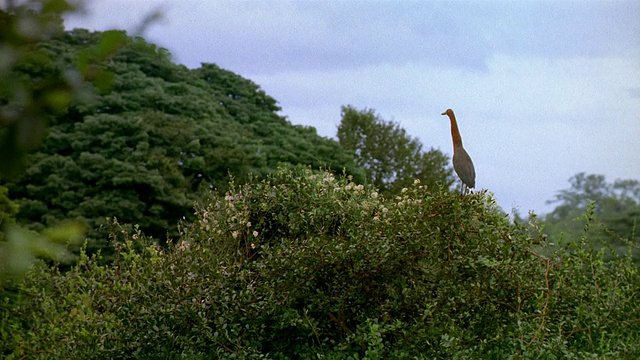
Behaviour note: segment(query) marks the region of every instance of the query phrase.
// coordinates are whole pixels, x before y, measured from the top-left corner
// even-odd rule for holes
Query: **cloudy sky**
[[[202,63],[215,63],[255,82],[276,99],[291,122],[315,127],[322,136],[335,137],[342,104],[373,109],[384,119],[396,121],[424,144],[452,155],[449,121],[441,113],[449,107],[456,111],[465,147],[475,163],[478,187],[491,191],[505,211],[547,213],[555,206],[546,204],[558,191],[569,187],[568,179],[579,172],[606,175],[608,182],[617,179],[640,179],[640,1],[335,1],[96,0],[87,2],[87,14],[66,19],[67,28],[81,27],[94,30],[119,29],[134,31],[144,17],[157,9],[163,13],[162,19],[153,23],[144,34],[146,39],[170,50],[175,61],[195,69]]]

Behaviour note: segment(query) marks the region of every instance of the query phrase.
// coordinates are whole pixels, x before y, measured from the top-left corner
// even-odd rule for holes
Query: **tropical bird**
[[[463,147],[462,140],[454,113],[450,108],[440,115],[446,115],[449,117],[451,124],[451,131],[454,151],[452,159],[454,169],[462,182],[462,193],[466,193],[467,188],[475,188],[475,171],[473,163],[469,155]]]

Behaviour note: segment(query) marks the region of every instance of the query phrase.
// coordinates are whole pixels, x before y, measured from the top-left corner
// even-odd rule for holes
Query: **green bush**
[[[297,169],[281,171],[261,181],[253,181],[202,201],[196,210],[196,222],[182,225],[180,238],[168,250],[144,245],[145,237],[138,230],[131,233],[111,220],[111,234],[119,245],[113,265],[99,266],[97,259],[83,256],[71,272],[62,274],[45,266],[35,267],[20,287],[21,299],[4,299],[0,313],[1,355],[10,358],[272,358],[367,359],[412,358],[583,358],[587,357],[634,358],[640,354],[640,309],[635,298],[640,291],[640,276],[636,267],[625,256],[604,262],[601,254],[585,246],[559,247],[549,252],[543,236],[530,236],[528,229],[512,225],[488,193],[478,192],[466,196],[423,187],[418,181],[393,199],[385,199],[374,190],[324,172]]]

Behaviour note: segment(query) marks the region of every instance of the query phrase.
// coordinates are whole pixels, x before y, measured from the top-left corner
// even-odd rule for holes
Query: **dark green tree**
[[[447,167],[448,159],[441,151],[433,149],[424,152],[418,139],[411,137],[399,124],[380,118],[373,110],[367,109],[360,111],[350,106],[342,106],[342,121],[338,128],[337,136],[342,147],[355,154],[357,164],[366,171],[368,182],[379,188],[381,192],[389,194],[396,194],[417,179],[427,186],[433,188],[440,187],[449,188],[454,182],[451,168]]]
[[[69,69],[81,69],[91,82],[84,87],[84,97],[71,100],[68,106],[48,118],[47,135],[38,149],[27,156],[28,164],[22,176],[8,183],[9,195],[20,207],[15,220],[31,228],[41,229],[70,218],[86,222],[89,226],[90,250],[103,248],[108,240],[99,230],[107,217],[116,217],[124,224],[137,224],[148,234],[159,240],[176,236],[178,220],[191,217],[193,204],[209,189],[226,190],[230,174],[240,184],[252,175],[260,177],[277,169],[278,164],[305,165],[354,175],[357,180],[364,180],[350,153],[341,149],[338,142],[317,136],[315,129],[293,125],[277,113],[276,101],[252,82],[212,64],[204,64],[201,69],[191,70],[171,62],[169,52],[138,37],[131,38],[121,31],[95,32],[77,29],[59,33],[34,47],[48,58],[47,67],[50,72],[64,73]],[[29,68],[15,70],[16,75],[28,79],[40,73]]]

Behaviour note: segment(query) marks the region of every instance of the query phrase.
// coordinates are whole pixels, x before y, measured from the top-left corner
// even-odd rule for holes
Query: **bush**
[[[374,190],[327,173],[285,169],[263,180],[232,188],[224,197],[212,196],[197,206],[195,223],[183,225],[180,237],[170,249],[135,246],[146,241],[138,230],[131,234],[112,220],[112,237],[120,242],[115,263],[106,267],[85,255],[71,272],[62,274],[44,266],[36,267],[20,287],[21,300],[4,300],[0,315],[2,354],[9,358],[307,358],[334,359],[441,358],[583,358],[589,356],[631,358],[640,355],[640,312],[634,298],[640,290],[640,275],[627,257],[602,262],[602,255],[585,247],[557,249],[548,253],[543,237],[528,235],[528,230],[511,224],[488,193],[478,192],[466,196],[422,187],[418,181],[395,198],[386,200]]]

